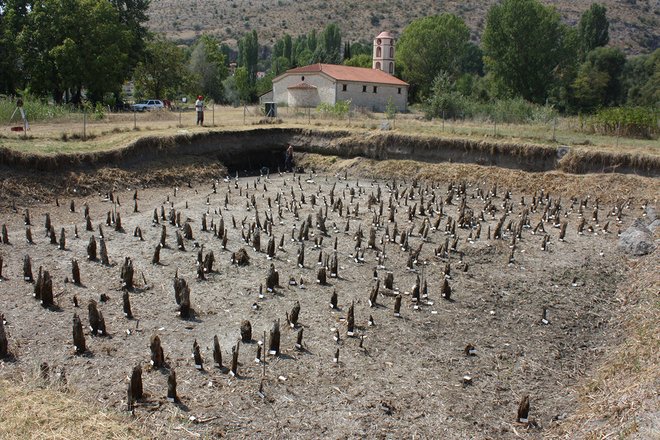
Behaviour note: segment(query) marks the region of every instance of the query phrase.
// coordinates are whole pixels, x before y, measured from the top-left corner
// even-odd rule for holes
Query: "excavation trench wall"
[[[95,168],[158,164],[165,159],[171,160],[179,157],[190,156],[221,162],[230,170],[257,170],[265,165],[273,171],[283,164],[286,144],[293,144],[296,151],[343,157],[359,156],[379,160],[394,160],[401,159],[429,162],[467,163],[536,172],[559,170],[570,173],[620,173],[656,177],[660,175],[660,157],[643,155],[623,154],[578,150],[572,148],[461,139],[451,139],[384,133],[337,131],[320,131],[300,129],[266,128],[243,131],[220,131],[170,136],[149,136],[141,138],[125,147],[97,153],[42,155],[20,153],[6,148],[0,148],[0,165],[14,170],[56,172],[85,170],[90,172]]]

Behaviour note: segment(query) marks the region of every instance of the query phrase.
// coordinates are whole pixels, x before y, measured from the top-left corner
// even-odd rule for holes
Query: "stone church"
[[[297,108],[306,108],[315,107],[322,103],[334,104],[340,101],[350,100],[352,108],[364,108],[372,111],[384,112],[390,99],[399,113],[407,111],[408,93],[409,84],[393,76],[395,71],[394,57],[395,40],[389,32],[383,32],[374,39],[372,69],[329,64],[315,64],[291,69],[273,79],[272,97],[264,96],[267,100]]]

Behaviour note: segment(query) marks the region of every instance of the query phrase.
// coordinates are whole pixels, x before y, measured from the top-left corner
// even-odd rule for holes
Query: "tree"
[[[189,75],[186,68],[184,51],[172,42],[161,37],[157,37],[147,43],[144,59],[137,64],[134,76],[137,96],[153,98],[174,98],[179,94],[189,88]]]
[[[239,40],[238,47],[239,45],[239,50],[238,67],[245,67],[248,74],[248,79],[251,85],[254,85],[256,80],[256,76],[258,61],[259,45],[256,30],[251,31],[253,32],[247,34]]]
[[[314,53],[315,61],[322,63],[339,64],[341,61],[341,32],[337,24],[331,23],[322,31],[319,37],[319,43]]]
[[[414,21],[405,28],[397,44],[396,61],[403,78],[410,82],[416,90],[417,95],[423,97],[429,94],[433,80],[440,71],[445,72],[454,80],[462,71],[462,61],[469,42],[469,30],[462,19],[450,13],[422,18]]]
[[[93,103],[102,100],[105,93],[118,91],[123,81],[128,61],[127,47],[129,42],[129,33],[120,21],[118,11],[106,0],[38,0],[33,3],[25,25],[19,34],[17,39],[21,50],[23,63],[27,80],[30,90],[39,95],[50,94],[57,103],[62,102],[64,93],[70,91],[72,95],[71,102],[80,103],[83,89],[87,90],[88,97]]]
[[[511,94],[520,96],[527,100],[543,104],[557,85],[563,70],[575,61],[575,56],[572,37],[567,27],[561,24],[559,15],[553,8],[544,6],[537,0],[503,0],[502,3],[492,6],[488,12],[485,28],[482,38],[485,65],[498,81],[502,82]]]
[[[216,102],[222,102],[224,88],[222,84],[228,74],[225,56],[222,51],[219,43],[216,38],[209,35],[202,35],[193,49],[191,55],[189,63],[189,68],[191,72],[195,77],[196,87],[203,95],[212,99]]]
[[[606,15],[606,7],[595,2],[581,17],[578,28],[579,49],[583,57],[595,48],[605,46],[609,41],[609,22]]]
[[[344,60],[343,64],[349,66],[358,67],[371,68],[373,63],[372,64],[372,59],[371,55],[360,54]]]
[[[628,59],[622,75],[624,91],[628,105],[633,106],[639,105],[653,107],[660,107],[660,49],[656,49],[652,54],[641,55]]]
[[[24,86],[24,82],[22,73],[17,36],[21,31],[27,21],[27,17],[31,2],[28,0],[0,0],[0,93],[13,94],[17,88]]]
[[[236,69],[234,74],[235,84],[238,94],[240,100],[245,103],[251,101],[254,89],[253,84],[251,84],[249,77],[249,73],[246,67],[240,67]]]

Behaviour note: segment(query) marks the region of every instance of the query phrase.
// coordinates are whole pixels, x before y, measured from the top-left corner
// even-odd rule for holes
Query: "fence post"
[[[215,127],[215,116],[214,118],[215,110],[215,104],[213,101],[212,108],[212,126]]]
[[[183,107],[179,106],[179,127],[182,127],[182,108]]]
[[[84,108],[83,111],[83,141],[86,140],[86,108]]]
[[[616,146],[618,150],[619,145],[619,141],[620,133],[621,123],[619,122],[617,122],[617,129]]]
[[[556,142],[556,131],[557,121],[557,117],[555,117],[553,121],[553,130],[552,141],[555,142]]]
[[[132,129],[137,130],[137,119],[136,114],[137,114],[135,109],[133,109],[134,119],[134,128]]]
[[[445,112],[443,109],[442,114],[442,130],[444,133],[445,127]]]

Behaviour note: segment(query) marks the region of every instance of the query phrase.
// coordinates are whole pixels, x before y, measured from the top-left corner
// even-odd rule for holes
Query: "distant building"
[[[373,46],[373,69],[381,70],[392,75],[395,75],[394,62],[394,49],[395,41],[393,37],[390,33],[385,31],[380,34],[374,39]]]
[[[315,64],[291,69],[273,79],[272,100],[277,103],[285,104],[291,107],[315,107],[322,103],[335,104],[339,101],[350,100],[352,107],[364,108],[379,112],[385,111],[390,100],[399,112],[407,111],[408,94],[409,84],[393,76],[390,72],[394,73],[394,39],[388,32],[384,32],[374,39],[373,69],[329,64]]]

